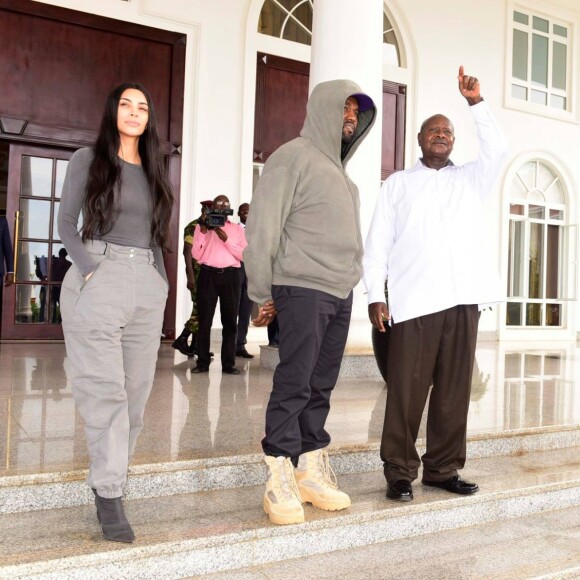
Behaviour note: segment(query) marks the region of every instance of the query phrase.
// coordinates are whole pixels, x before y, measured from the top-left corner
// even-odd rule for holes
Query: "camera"
[[[233,215],[233,210],[228,208],[229,209],[213,209],[209,210],[206,214],[205,224],[208,230],[222,227],[225,225],[228,216]]]

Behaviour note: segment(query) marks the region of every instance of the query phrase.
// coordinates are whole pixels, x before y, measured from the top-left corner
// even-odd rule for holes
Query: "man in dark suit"
[[[0,299],[0,320],[1,318],[1,313],[3,286],[10,286],[14,281],[14,262],[12,245],[7,220],[5,216],[0,216]]]

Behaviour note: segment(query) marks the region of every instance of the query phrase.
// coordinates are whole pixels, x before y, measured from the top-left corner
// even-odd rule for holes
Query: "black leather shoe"
[[[95,502],[97,510],[97,516],[100,523],[104,537],[109,540],[126,543],[131,543],[135,541],[135,535],[125,515],[122,500],[121,498],[104,498],[95,493]]]
[[[394,482],[387,482],[387,490],[386,494],[387,498],[403,502],[407,502],[413,499],[412,487],[410,482],[405,480],[398,480]]]
[[[452,493],[463,495],[470,495],[479,491],[478,484],[464,481],[460,476],[456,475],[444,481],[430,481],[423,479],[422,482],[425,485],[440,488]]]
[[[237,375],[240,374],[240,370],[235,367],[227,367],[229,368],[224,368],[222,369],[222,373],[233,375]]]
[[[255,356],[251,354],[244,348],[240,349],[239,348],[236,352],[236,356],[248,359],[253,359],[254,357]]]
[[[172,343],[172,347],[177,350],[181,353],[190,358],[194,356],[195,352],[195,347],[192,341],[191,347],[188,343],[186,338],[180,336]]]
[[[192,369],[192,373],[197,374],[203,373],[207,373],[209,371],[209,367],[201,366],[198,365]]]

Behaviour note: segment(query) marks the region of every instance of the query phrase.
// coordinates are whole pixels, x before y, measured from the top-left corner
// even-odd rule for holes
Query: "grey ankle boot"
[[[119,542],[130,543],[134,542],[135,538],[134,532],[126,518],[121,497],[117,498],[104,498],[95,493],[95,503],[97,510],[97,517],[100,523],[104,537],[109,540]]]

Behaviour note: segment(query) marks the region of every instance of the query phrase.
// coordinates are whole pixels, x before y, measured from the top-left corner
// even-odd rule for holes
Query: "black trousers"
[[[229,368],[235,366],[235,356],[237,325],[237,316],[240,297],[240,277],[239,268],[232,267],[223,269],[211,268],[201,265],[197,288],[197,300],[199,327],[197,336],[198,366],[203,367],[209,367],[211,361],[210,356],[210,343],[211,327],[218,299],[219,297],[222,328],[221,363],[223,368]]]
[[[266,413],[266,435],[262,442],[265,455],[292,457],[314,450],[326,447],[330,442],[330,436],[324,428],[330,407],[330,397],[337,380],[348,334],[352,307],[352,291],[346,299],[340,299],[325,292],[293,286],[272,286],[272,294],[277,311],[279,327],[279,351],[280,361],[273,376],[273,386]]]
[[[423,462],[423,478],[432,481],[443,481],[457,474],[457,470],[463,468],[466,460],[466,430],[479,316],[478,305],[460,305],[443,311],[393,324],[389,346],[387,380],[387,401],[381,447],[381,456],[387,481],[405,480],[412,481],[417,478],[419,465]],[[420,460],[415,444],[424,408],[431,384],[427,424],[427,450]]]
[[[247,282],[247,277],[243,262],[242,262],[240,270],[240,299],[238,312],[237,339],[236,350],[241,350],[247,342],[247,334],[249,326],[253,303],[250,299],[247,292],[248,285]]]

